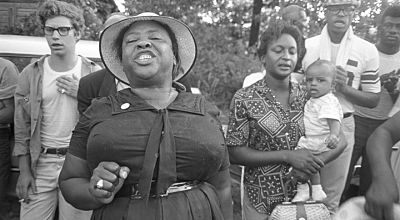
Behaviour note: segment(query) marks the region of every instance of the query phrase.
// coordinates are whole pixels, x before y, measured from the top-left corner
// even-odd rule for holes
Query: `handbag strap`
[[[284,198],[285,196],[284,201],[287,203],[291,202],[289,200],[288,191],[287,193],[288,189],[288,185],[292,182],[296,183],[298,181],[295,181],[296,178],[292,176],[290,176],[290,177],[285,183],[283,188]],[[308,181],[306,182],[309,188],[309,197],[310,199],[308,200],[312,200],[312,187],[310,181]]]
[[[299,220],[307,220],[307,216],[304,203],[297,203],[296,206],[296,219]]]

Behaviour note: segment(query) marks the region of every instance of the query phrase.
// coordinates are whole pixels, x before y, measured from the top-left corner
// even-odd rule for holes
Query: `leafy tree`
[[[164,15],[171,16],[182,20],[191,26],[198,43],[198,58],[195,66],[192,71],[191,84],[200,88],[205,96],[216,103],[226,113],[230,102],[235,91],[240,88],[244,77],[250,73],[262,70],[254,51],[257,45],[249,47],[250,27],[252,21],[253,3],[258,0],[176,0],[153,1],[126,0],[126,7],[129,14],[134,15],[142,12],[149,11]],[[323,1],[313,0],[308,1],[292,0],[282,0],[276,1],[264,0],[260,15],[256,17],[260,24],[260,33],[266,29],[268,23],[279,17],[279,10],[283,7],[290,4],[297,4],[307,9],[310,20],[309,36],[319,34],[324,24],[324,14]],[[376,26],[377,19],[383,8],[387,7],[389,0],[364,0],[358,11],[354,24],[355,34],[373,41],[375,39],[367,36],[369,28]]]
[[[253,3],[257,0],[135,0],[125,0],[126,13],[132,15],[150,11],[162,15],[171,16],[181,20],[188,24],[194,33],[198,46],[198,58],[190,76],[192,86],[199,87],[203,94],[210,100],[214,102],[226,113],[231,99],[235,91],[240,88],[244,77],[252,72],[260,71],[261,67],[255,53],[256,44],[249,48],[250,28],[252,23]],[[297,4],[307,9],[310,20],[309,36],[319,34],[324,24],[324,14],[323,1],[313,0],[306,1],[294,0],[263,0],[260,14],[255,18],[259,20],[259,33],[265,30],[269,22],[279,18],[279,10],[283,7],[290,4]],[[65,0],[79,6],[84,10],[86,23],[83,39],[98,39],[97,33],[106,17],[117,9],[112,0]],[[376,26],[379,15],[384,8],[393,3],[399,3],[400,0],[362,0],[362,4],[358,10],[353,26],[356,34],[374,43],[375,38],[368,35],[369,29]],[[41,35],[41,30],[36,20],[36,14],[20,22],[20,25],[9,32],[26,35]]]

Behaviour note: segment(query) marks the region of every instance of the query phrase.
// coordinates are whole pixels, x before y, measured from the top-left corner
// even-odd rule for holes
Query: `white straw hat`
[[[174,78],[174,82],[186,75],[194,65],[197,54],[197,46],[192,32],[186,24],[174,18],[165,16],[160,16],[154,13],[147,12],[134,16],[128,17],[109,26],[102,32],[100,40],[100,55],[105,66],[116,78],[125,83],[130,84],[123,70],[123,67],[121,59],[121,49],[123,34],[134,22],[141,21],[155,21],[168,26],[174,34],[177,42],[178,50],[178,54],[183,72],[181,72]]]

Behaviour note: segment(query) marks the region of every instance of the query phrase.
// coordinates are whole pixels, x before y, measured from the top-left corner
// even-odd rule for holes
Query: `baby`
[[[304,114],[305,136],[301,137],[298,143],[298,149],[305,148],[314,154],[319,154],[330,150],[336,148],[339,141],[339,134],[341,121],[343,118],[343,114],[341,106],[337,98],[332,94],[332,90],[334,87],[336,68],[334,64],[326,60],[317,60],[308,67],[305,75],[307,91],[311,97],[304,106]],[[319,172],[311,177],[312,191],[312,199],[319,202],[327,197],[321,186]],[[307,183],[297,185],[297,193],[291,202],[307,201],[309,199],[309,187]]]

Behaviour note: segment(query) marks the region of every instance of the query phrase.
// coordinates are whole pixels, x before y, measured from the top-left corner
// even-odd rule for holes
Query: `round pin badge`
[[[124,103],[121,105],[121,109],[124,110],[128,109],[130,106],[130,104],[128,103]]]

